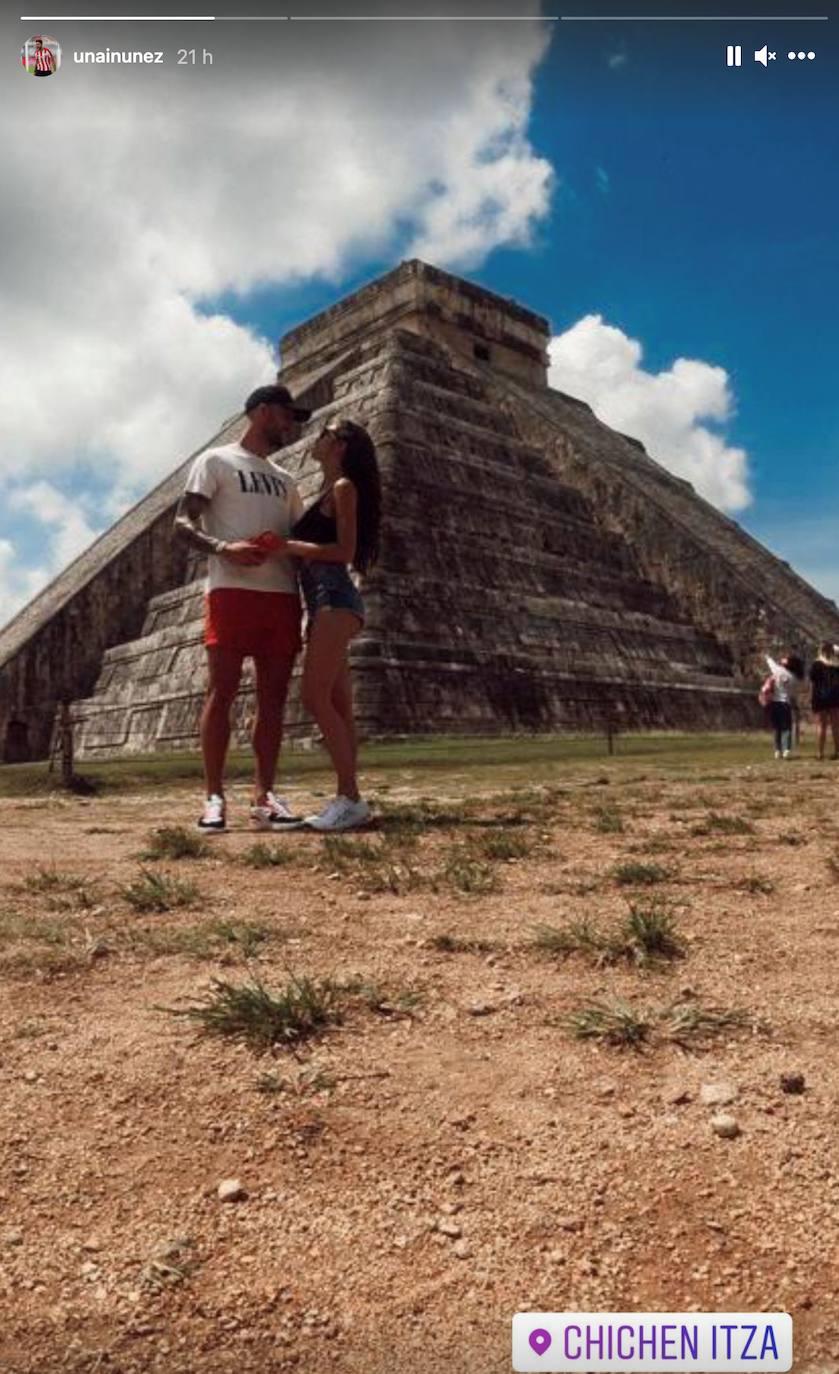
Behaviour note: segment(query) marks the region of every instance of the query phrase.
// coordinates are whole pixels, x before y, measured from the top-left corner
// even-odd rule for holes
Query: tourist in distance
[[[244,658],[253,657],[256,682],[256,712],[252,736],[255,759],[255,779],[251,818],[260,829],[282,830],[303,823],[273,791],[282,736],[283,714],[294,661],[301,646],[301,604],[294,567],[289,557],[275,552],[303,511],[302,499],[290,474],[270,460],[273,453],[300,437],[300,425],[312,412],[296,404],[286,387],[276,385],[257,388],[245,402],[248,426],[240,441],[203,451],[191,467],[175,521],[176,534],[208,557],[205,635],[209,673],[208,691],[201,720],[201,739],[207,795],[198,828],[209,832],[224,831],[227,822],[223,777],[230,734],[230,712],[239,687]]]
[[[769,654],[766,658],[772,680],[768,710],[774,734],[775,759],[790,759],[792,752],[793,730],[793,713],[797,705],[798,684],[804,679],[804,665],[799,656],[786,652],[777,663]]]
[[[308,619],[301,688],[302,703],[319,727],[337,777],[337,796],[319,813],[306,818],[305,825],[317,831],[344,831],[367,823],[371,809],[359,794],[357,774],[357,744],[348,653],[350,644],[364,626],[365,607],[347,566],[366,574],[378,556],[381,509],[380,477],[375,447],[366,429],[347,419],[325,425],[313,446],[313,456],[322,468],[322,484],[317,497],[293,527],[290,539],[281,541],[279,552],[297,559]]]
[[[831,641],[823,641],[819,647],[818,654],[811,666],[809,676],[811,687],[811,708],[817,722],[817,752],[819,760],[824,759],[828,725],[831,730],[833,742],[833,760],[839,758],[839,659],[836,646]]]

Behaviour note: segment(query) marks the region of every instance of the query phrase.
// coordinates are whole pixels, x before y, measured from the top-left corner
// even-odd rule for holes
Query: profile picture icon
[[[35,77],[47,77],[57,73],[61,63],[61,47],[56,39],[46,35],[36,35],[26,40],[21,50],[21,63],[25,70]]]

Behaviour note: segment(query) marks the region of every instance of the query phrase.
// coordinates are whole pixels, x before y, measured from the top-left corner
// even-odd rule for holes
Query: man
[[[55,72],[55,61],[52,53],[49,49],[44,47],[41,37],[35,37],[34,42],[35,47],[34,60],[34,76],[39,77],[49,76]]]
[[[299,437],[300,425],[312,412],[296,404],[286,387],[274,385],[257,388],[244,403],[249,426],[239,442],[203,451],[191,468],[175,520],[176,534],[208,557],[205,640],[210,682],[200,725],[207,799],[198,827],[210,833],[227,829],[223,774],[230,733],[230,712],[239,687],[244,657],[253,657],[256,677],[256,713],[252,737],[255,756],[255,783],[251,817],[261,829],[279,829],[300,824],[285,802],[273,794],[274,780],[281,742],[284,706],[295,657],[301,646],[301,606],[294,569],[289,559],[270,551],[271,538],[257,542],[261,534],[285,539],[304,507],[292,477],[269,459],[271,454]]]

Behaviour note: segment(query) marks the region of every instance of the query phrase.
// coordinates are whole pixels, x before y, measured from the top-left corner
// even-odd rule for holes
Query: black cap
[[[283,405],[292,411],[296,419],[304,422],[310,418],[312,411],[297,404],[286,387],[280,384],[273,384],[259,387],[250,394],[245,402],[244,409],[247,414],[261,404],[279,404]]]

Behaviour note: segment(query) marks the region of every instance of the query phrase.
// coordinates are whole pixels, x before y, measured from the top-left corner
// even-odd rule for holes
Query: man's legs
[[[255,760],[254,800],[257,805],[264,802],[267,792],[273,791],[277,762],[282,740],[284,710],[295,657],[286,655],[274,657],[260,655],[254,657],[256,681],[256,713],[252,738]]]
[[[204,765],[207,796],[217,795],[223,796],[223,783],[224,767],[230,735],[230,713],[240,682],[243,656],[239,651],[212,646],[207,649],[209,673],[208,691],[201,719],[201,743]]]

